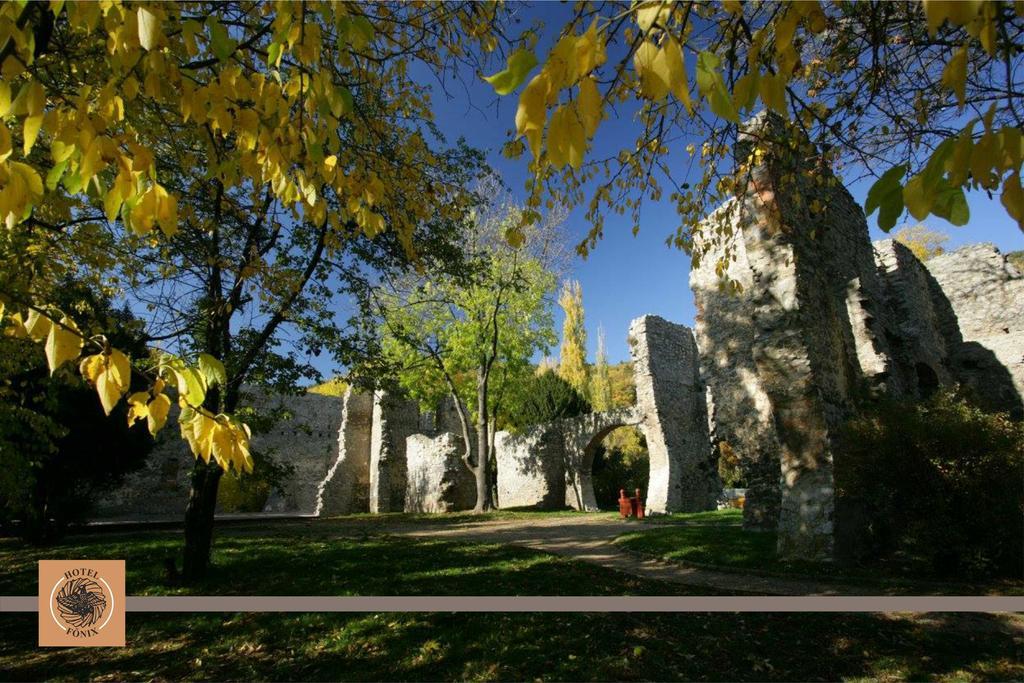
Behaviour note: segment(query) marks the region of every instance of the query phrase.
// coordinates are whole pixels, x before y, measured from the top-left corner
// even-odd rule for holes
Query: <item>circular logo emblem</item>
[[[75,637],[87,638],[98,634],[108,622],[113,611],[113,593],[106,581],[95,570],[82,568],[66,571],[55,583],[51,592],[50,605],[50,613],[56,624],[69,635]]]

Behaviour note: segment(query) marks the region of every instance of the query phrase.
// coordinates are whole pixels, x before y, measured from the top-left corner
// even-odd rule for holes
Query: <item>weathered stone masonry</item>
[[[755,138],[776,138],[778,153],[766,155],[753,169],[746,190],[709,216],[701,234],[713,235],[724,226],[725,240],[696,244],[705,255],[690,277],[698,309],[695,333],[700,351],[702,376],[709,389],[714,443],[739,455],[749,480],[744,522],[748,528],[777,529],[780,554],[797,557],[831,558],[836,520],[833,475],[834,459],[842,455],[841,426],[855,412],[858,397],[882,391],[896,397],[923,397],[943,385],[958,382],[972,386],[995,407],[1018,415],[1024,382],[1023,279],[991,245],[978,245],[921,263],[904,247],[887,240],[871,245],[865,217],[850,195],[813,154],[800,159],[772,120],[762,116],[747,124],[738,148]],[[823,209],[810,211],[812,201]]]

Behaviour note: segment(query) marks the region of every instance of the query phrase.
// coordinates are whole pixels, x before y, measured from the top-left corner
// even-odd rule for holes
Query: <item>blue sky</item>
[[[668,200],[659,203],[645,202],[640,231],[634,238],[629,218],[610,213],[606,218],[604,237],[586,261],[577,257],[572,264],[570,276],[580,281],[584,295],[589,359],[594,361],[599,325],[605,329],[609,360],[614,363],[629,359],[626,337],[630,320],[647,313],[692,326],[695,314],[694,301],[688,285],[689,255],[665,245],[665,238],[674,233],[679,219]],[[472,74],[463,74],[463,83],[451,80],[444,91],[434,88],[435,121],[451,144],[461,136],[471,145],[486,152],[488,160],[517,198],[525,199],[529,151],[516,161],[504,158],[500,151],[512,131],[519,93],[497,98],[489,85]],[[949,234],[948,249],[975,242],[992,242],[1004,252],[1024,249],[1024,235],[1006,214],[997,197],[989,200],[983,192],[969,195],[971,218],[968,225],[957,228],[936,217],[924,221],[930,227]],[[538,19],[544,23],[536,53],[541,61],[570,15],[571,5],[551,2],[532,5],[514,4],[520,20],[519,29],[525,29]],[[614,153],[637,135],[628,112],[602,122],[590,154],[597,156]],[[578,208],[568,215],[567,228],[572,245],[584,237],[590,226]],[[340,371],[326,356],[308,359],[327,377]],[[855,199],[862,204],[871,181],[848,186]],[[872,240],[886,237],[875,225],[876,215],[868,218]],[[556,306],[556,323],[561,330],[562,314]],[[427,83],[437,83],[431,75]],[[558,355],[557,346],[550,354]]]
[[[598,325],[605,329],[610,362],[628,360],[626,337],[629,321],[648,312],[692,326],[695,312],[693,298],[688,286],[689,256],[663,243],[679,223],[675,211],[668,201],[645,204],[639,236],[633,237],[629,218],[612,214],[607,217],[603,240],[587,260],[575,259],[571,275],[582,283],[590,359],[596,350]],[[497,99],[488,84],[475,80],[466,89],[458,85],[449,88],[450,98],[435,94],[436,119],[442,131],[453,140],[462,136],[473,146],[488,152],[488,159],[516,195],[524,199],[529,152],[517,160],[507,160],[499,152],[513,126],[519,93]],[[938,218],[929,218],[925,224],[950,234],[947,249],[976,242],[994,242],[1003,252],[1024,249],[1024,235],[1006,214],[997,197],[990,200],[981,192],[970,195],[971,221],[964,227],[955,227]],[[570,7],[560,3],[544,3],[533,7],[519,6],[525,25],[537,17],[547,23],[536,53],[541,60],[552,43],[552,37],[569,17]],[[617,152],[625,141],[636,137],[627,115],[619,119],[603,121],[591,153],[598,156]],[[574,243],[584,236],[589,228],[580,208],[570,214],[567,227]],[[870,182],[864,182],[848,187],[856,199],[862,204]],[[884,238],[873,217],[868,218],[872,239]],[[561,310],[556,315],[560,330]]]

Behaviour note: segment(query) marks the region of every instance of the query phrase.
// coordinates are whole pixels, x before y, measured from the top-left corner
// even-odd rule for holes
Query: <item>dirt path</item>
[[[376,527],[375,532],[424,538],[479,541],[514,545],[571,557],[641,577],[731,592],[735,591],[769,595],[851,595],[880,594],[877,589],[819,581],[713,570],[637,556],[621,549],[611,541],[618,536],[641,527],[614,518],[581,515],[523,520],[485,520],[426,526],[408,524],[384,525]]]

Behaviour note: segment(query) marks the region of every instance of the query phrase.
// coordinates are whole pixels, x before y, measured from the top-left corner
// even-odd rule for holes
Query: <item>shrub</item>
[[[587,399],[570,384],[553,372],[547,371],[539,375],[531,376],[517,394],[517,398],[508,413],[509,424],[516,430],[521,430],[533,425],[544,423],[559,419],[568,418],[591,412],[591,406]]]
[[[254,463],[254,472],[240,476],[232,470],[222,476],[218,490],[218,511],[226,513],[251,513],[262,512],[268,500],[272,494],[284,495],[284,485],[294,474],[294,466],[289,463],[282,463],[270,453],[255,448],[252,452]]]
[[[1024,530],[1024,425],[1003,414],[987,414],[954,392],[944,391],[917,405],[886,400],[874,405],[848,423],[843,434],[842,456],[836,460],[836,479],[839,508],[840,545],[858,559],[907,559],[927,562],[937,575],[965,577],[992,575],[1021,576]]]

